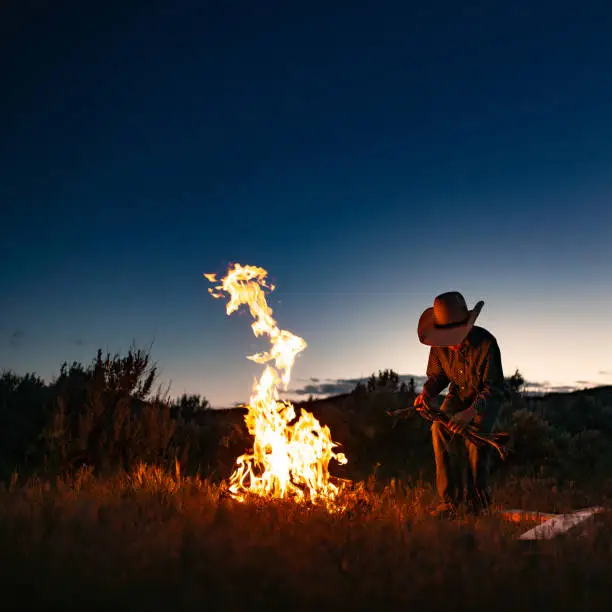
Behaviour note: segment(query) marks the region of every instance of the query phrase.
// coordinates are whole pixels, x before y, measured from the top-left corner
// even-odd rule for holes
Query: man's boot
[[[441,502],[437,507],[430,512],[430,516],[433,518],[444,519],[454,519],[457,515],[457,511],[458,509],[456,505],[449,502]]]

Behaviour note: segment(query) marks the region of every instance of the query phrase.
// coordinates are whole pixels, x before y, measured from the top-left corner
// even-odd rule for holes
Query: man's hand
[[[451,417],[448,423],[448,428],[454,433],[459,434],[463,434],[467,428],[477,415],[477,412],[472,406],[466,409],[457,413]]]
[[[419,408],[425,405],[425,402],[423,393],[419,393],[416,397],[413,404],[416,409],[419,410]]]
[[[421,393],[414,399],[414,406],[419,414],[424,418],[429,421],[433,421],[433,417],[431,411],[431,409],[427,403],[424,395]]]
[[[426,401],[424,394],[420,392],[416,397],[413,404],[417,411],[422,415],[429,411],[429,407]]]

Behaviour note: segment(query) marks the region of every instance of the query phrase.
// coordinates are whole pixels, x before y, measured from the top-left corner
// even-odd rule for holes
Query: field
[[[425,610],[609,610],[612,545],[612,519],[605,513],[589,524],[551,541],[525,542],[515,538],[532,525],[511,523],[498,516],[452,521],[435,520],[425,513],[435,497],[429,483],[392,480],[383,485],[372,478],[356,484],[342,496],[343,512],[332,513],[287,502],[237,503],[227,496],[224,485],[168,473],[156,467],[141,465],[131,472],[100,480],[85,467],[74,476],[44,482],[33,478],[21,483],[17,475],[0,491],[0,546],[6,610],[55,605],[55,609],[109,609],[114,606],[146,610],[332,610],[414,609]],[[510,477],[493,490],[496,506],[561,513],[592,505],[605,505],[612,497],[612,481],[601,481],[584,490],[570,481],[563,490],[545,479]]]
[[[130,351],[127,356],[104,356],[100,350],[90,365],[63,365],[58,379],[47,384],[34,374],[3,373],[0,377],[0,549],[4,594],[1,610],[47,609],[212,610],[483,610],[608,610],[612,561],[612,518],[606,513],[552,541],[522,542],[516,537],[534,525],[510,523],[499,515],[447,522],[431,519],[426,511],[435,503],[431,435],[427,421],[413,414],[394,422],[386,412],[412,405],[416,392],[392,371],[379,372],[350,393],[320,400],[307,400],[300,405],[327,426],[349,459],[348,466],[332,466],[334,476],[353,481],[339,501],[342,512],[259,499],[241,505],[227,496],[226,483],[238,457],[252,447],[242,409],[211,410],[203,397],[187,395],[170,402],[154,393],[155,369],[146,352]],[[506,462],[494,461],[492,480],[496,508],[562,513],[592,506],[612,507],[612,386],[533,399],[521,395],[519,383],[503,409],[499,427],[510,434],[511,456]]]

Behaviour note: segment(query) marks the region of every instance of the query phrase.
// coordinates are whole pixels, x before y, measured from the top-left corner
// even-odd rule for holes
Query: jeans
[[[458,434],[453,434],[439,422],[433,422],[431,428],[436,468],[436,488],[441,502],[456,505],[465,502],[477,510],[488,508],[491,502],[488,487],[488,482],[491,448],[487,445],[479,447]],[[477,416],[472,423],[483,433],[491,432],[497,420],[502,405],[487,405],[486,412]],[[450,416],[468,407],[455,398],[446,398],[440,409]]]

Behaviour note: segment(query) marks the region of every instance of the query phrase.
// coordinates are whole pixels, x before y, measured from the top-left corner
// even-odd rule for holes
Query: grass
[[[236,610],[418,610],[593,610],[609,608],[612,537],[612,521],[606,512],[588,527],[551,541],[534,543],[518,541],[515,536],[528,529],[495,516],[447,523],[429,518],[426,511],[435,498],[431,486],[422,482],[360,483],[342,497],[347,510],[337,514],[280,501],[238,504],[227,497],[225,486],[165,473],[154,467],[140,466],[135,472],[101,480],[84,469],[72,477],[49,482],[34,480],[22,483],[16,477],[0,491],[0,551],[2,555],[3,610],[54,605],[56,609],[109,609],[120,606],[133,610]],[[588,491],[571,484],[557,491],[551,481],[532,479],[510,479],[494,490],[496,505],[560,513],[591,505],[610,505],[612,482],[605,482]]]

